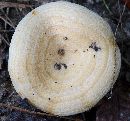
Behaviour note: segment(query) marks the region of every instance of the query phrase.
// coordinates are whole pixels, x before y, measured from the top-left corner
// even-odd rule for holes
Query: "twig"
[[[13,28],[15,29],[15,26],[14,26],[4,18],[1,16],[0,15],[0,19],[1,19]]]
[[[0,8],[10,7],[19,8],[27,8],[27,7],[31,8],[33,6],[31,5],[23,4],[19,3],[5,2],[0,2]]]
[[[9,46],[10,46],[9,42],[1,35],[2,41],[3,39],[5,43]]]
[[[106,0],[103,0],[103,2],[106,8],[110,14],[113,14],[109,8],[106,2]]]
[[[122,57],[122,59],[130,68],[130,63],[126,58]]]
[[[118,10],[121,17],[121,10],[120,1],[118,0]],[[122,24],[121,22],[121,26],[122,28]]]
[[[15,26],[14,24],[8,16],[3,10],[2,8],[1,10],[6,18],[12,25],[12,26],[16,27]],[[8,7],[8,9],[9,9],[9,8]]]
[[[0,107],[9,108],[7,109],[13,110],[11,109],[16,110],[20,112],[25,113],[26,113],[34,115],[47,116],[53,117],[57,117],[63,119],[72,120],[70,121],[75,121],[78,119],[75,119],[64,117],[56,116],[52,114],[44,113],[32,111],[29,111],[29,110],[18,107],[5,104],[1,103],[0,102]],[[80,119],[77,120],[79,121],[83,121]]]
[[[121,13],[118,24],[117,25],[114,35],[116,36],[119,26],[122,21],[122,18],[124,14],[126,7],[127,2],[125,2],[122,13]]]
[[[15,8],[15,9],[17,12],[20,19],[21,21],[22,18],[20,13],[19,15],[20,11],[19,13],[19,8]]]
[[[0,32],[3,33],[14,32],[14,30],[1,30],[0,28]]]

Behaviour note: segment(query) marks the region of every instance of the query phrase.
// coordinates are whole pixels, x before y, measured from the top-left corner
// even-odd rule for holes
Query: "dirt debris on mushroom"
[[[13,85],[17,92],[21,94],[22,98],[26,98],[34,105],[45,112],[50,113],[56,115],[65,116],[72,115],[83,112],[88,110],[98,103],[98,102],[112,87],[116,80],[118,76],[121,64],[120,53],[119,49],[115,41],[115,39],[110,27],[100,16],[84,7],[73,3],[67,2],[60,1],[56,2],[53,2],[42,5],[26,15],[19,23],[12,38],[9,53],[8,69]]]

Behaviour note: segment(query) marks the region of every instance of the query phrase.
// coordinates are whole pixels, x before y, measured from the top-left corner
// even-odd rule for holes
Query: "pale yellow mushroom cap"
[[[116,80],[119,73],[120,65],[121,61],[119,49],[115,41],[115,39],[110,27],[100,16],[84,7],[79,5],[67,2],[60,1],[58,2],[54,2],[43,5],[35,9],[24,17],[18,25],[12,39],[9,51],[9,73],[13,84],[16,91],[20,94],[22,98],[26,98],[33,104],[40,109],[46,112],[56,115],[64,116],[71,115],[83,112],[88,110],[96,104],[112,87]]]

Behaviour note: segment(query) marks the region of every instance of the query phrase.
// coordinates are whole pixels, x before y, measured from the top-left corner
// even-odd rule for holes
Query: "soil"
[[[128,1],[126,0],[68,0],[68,1],[80,4],[99,14],[101,16],[109,23],[115,35],[117,43],[120,49],[122,57],[122,64],[120,74],[116,83],[111,91],[93,108],[89,111],[76,115],[64,118],[45,115],[44,114],[40,115],[35,112],[42,112],[34,107],[35,106],[30,105],[27,99],[22,99],[16,92],[12,85],[8,71],[8,55],[9,45],[16,26],[23,17],[34,8],[40,5],[49,2],[56,0],[0,0],[0,121],[56,121],[73,120],[94,121],[130,121],[130,8],[129,4],[124,4],[126,3],[122,1]],[[25,108],[27,110],[21,110]]]

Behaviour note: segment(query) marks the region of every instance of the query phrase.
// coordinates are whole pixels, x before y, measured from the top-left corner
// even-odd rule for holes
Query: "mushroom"
[[[100,16],[84,7],[73,3],[67,2],[59,1],[45,4],[33,10],[29,13],[22,19],[18,25],[12,38],[11,43],[9,50],[9,55],[8,68],[11,79],[14,87],[19,94],[22,98],[26,98],[34,105],[40,109],[48,113],[61,116],[65,116],[72,115],[86,111],[95,106],[112,87],[116,80],[118,76],[121,64],[120,52],[115,40],[114,36],[109,25]]]

